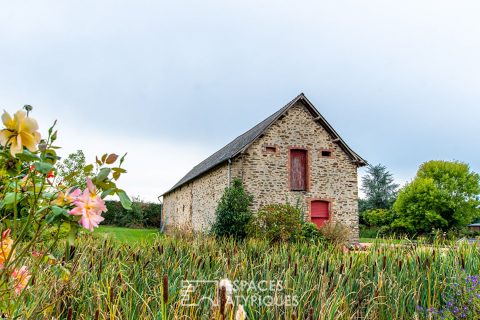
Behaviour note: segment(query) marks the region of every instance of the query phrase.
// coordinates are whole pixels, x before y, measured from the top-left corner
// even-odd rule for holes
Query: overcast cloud
[[[90,159],[102,152],[129,153],[125,164],[129,172],[120,184],[130,193],[151,201],[168,189],[198,162],[281,107],[300,92],[304,92],[353,149],[371,163],[383,163],[392,171],[399,182],[404,183],[413,177],[419,164],[430,159],[461,160],[469,163],[474,170],[479,171],[480,65],[480,3],[476,1],[384,1],[277,1],[0,1],[0,107],[12,112],[26,104],[31,104],[44,132],[54,119],[59,119],[59,135],[64,155],[81,147]]]

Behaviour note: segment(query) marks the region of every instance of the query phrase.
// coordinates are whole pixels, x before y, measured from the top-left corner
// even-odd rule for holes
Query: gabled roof
[[[256,141],[270,126],[290,109],[294,105],[298,102],[301,102],[313,116],[315,121],[319,122],[322,126],[332,137],[334,142],[336,142],[358,166],[363,166],[368,163],[352,150],[341,138],[337,133],[305,96],[302,92],[282,108],[249,130],[232,141],[196,166],[189,172],[168,191],[163,194],[164,195],[169,193],[190,181],[207,172],[217,166],[229,160],[246,151],[250,145]]]

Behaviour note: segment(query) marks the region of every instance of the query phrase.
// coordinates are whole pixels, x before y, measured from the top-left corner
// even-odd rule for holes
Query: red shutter
[[[317,225],[319,227],[323,226],[329,219],[330,215],[329,210],[329,202],[323,201],[312,201],[311,204],[311,211],[310,215],[311,217],[311,221]]]
[[[307,182],[306,176],[307,170],[307,155],[306,150],[291,150],[290,155],[291,159],[290,160],[290,168],[291,190],[302,191],[306,190]]]

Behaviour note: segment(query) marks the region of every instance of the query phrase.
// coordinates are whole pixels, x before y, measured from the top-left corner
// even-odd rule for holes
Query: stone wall
[[[273,203],[283,203],[300,204],[304,209],[307,219],[310,219],[309,205],[311,200],[325,200],[330,202],[330,212],[331,218],[352,228],[352,239],[358,239],[358,200],[357,167],[348,156],[321,126],[315,122],[313,117],[300,102],[293,106],[284,117],[276,122],[265,132],[264,136],[253,143],[239,161],[238,174],[243,181],[247,191],[254,196],[253,210],[257,210],[263,205]],[[309,178],[307,181],[308,191],[290,191],[289,184],[289,150],[293,148],[306,149]],[[323,150],[332,152],[330,157],[322,157]]]
[[[223,193],[228,184],[228,165],[224,164],[212,170],[198,178],[184,185],[173,192],[164,196],[163,203],[163,218],[167,228],[175,227],[176,228],[190,228],[196,231],[208,231],[214,221],[216,208]]]

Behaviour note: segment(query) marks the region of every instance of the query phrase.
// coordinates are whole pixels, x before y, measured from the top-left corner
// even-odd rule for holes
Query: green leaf
[[[74,222],[70,223],[70,228],[69,232],[67,236],[67,241],[69,245],[70,246],[74,246],[77,234],[78,228],[79,230],[79,225],[76,223],[72,223]]]
[[[88,164],[90,165],[85,166],[84,170],[83,168],[84,173],[88,174],[89,173],[93,170],[93,164]]]
[[[6,194],[3,201],[4,205],[9,205],[14,203],[15,201],[15,197],[16,193],[15,192],[11,192]],[[20,197],[21,197],[18,193],[17,195],[17,202],[20,201]]]
[[[123,207],[128,210],[129,210],[133,209],[131,208],[132,202],[124,190],[118,190],[116,193],[118,196]]]
[[[44,174],[47,174],[52,170],[53,166],[53,165],[47,162],[36,162],[34,165],[36,170]]]
[[[20,153],[16,154],[16,158],[20,159],[20,160],[28,162],[33,161],[35,161],[41,159],[36,155],[32,153],[26,149],[25,150],[24,148],[23,153]]]
[[[118,167],[116,167],[111,169],[115,172],[122,173],[126,173],[127,171],[125,169]]]
[[[52,212],[46,216],[46,222],[50,224],[63,220],[64,220],[69,217],[68,211],[66,209],[56,206],[52,206],[51,208]]]
[[[102,168],[96,177],[96,179],[98,182],[102,182],[102,181],[106,180],[111,171],[111,169],[109,168]]]
[[[102,199],[109,195],[111,195],[115,189],[111,188],[111,189],[106,190],[102,192],[101,197]]]
[[[120,167],[122,165],[127,154],[126,152],[121,158],[119,163]]]

